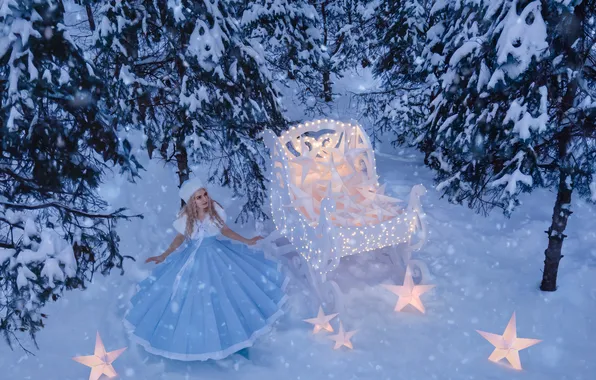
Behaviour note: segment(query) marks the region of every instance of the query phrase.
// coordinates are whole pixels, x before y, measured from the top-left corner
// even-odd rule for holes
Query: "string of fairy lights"
[[[376,223],[349,220],[344,218],[341,223],[335,211],[338,200],[331,191],[321,202],[319,213],[314,217],[305,212],[305,208],[294,204],[297,198],[293,189],[301,184],[296,173],[292,173],[291,164],[298,157],[289,147],[300,146],[300,149],[293,149],[302,155],[307,153],[304,149],[316,150],[327,147],[335,148],[342,138],[341,143],[347,145],[348,151],[359,150],[356,154],[364,157],[366,172],[357,173],[363,180],[371,183],[371,193],[375,197],[380,186],[378,179],[374,154],[368,137],[360,125],[327,119],[321,119],[291,127],[278,138],[272,131],[265,131],[264,140],[270,149],[272,157],[270,172],[271,188],[270,203],[273,221],[278,230],[285,236],[314,270],[323,277],[338,266],[341,257],[370,251],[393,245],[410,242],[419,221],[420,211],[416,205],[410,205],[410,209],[401,209]],[[323,152],[322,157],[333,161],[333,155]],[[334,133],[314,135],[327,129]],[[340,190],[345,183],[336,184]],[[329,186],[333,186],[331,177]]]

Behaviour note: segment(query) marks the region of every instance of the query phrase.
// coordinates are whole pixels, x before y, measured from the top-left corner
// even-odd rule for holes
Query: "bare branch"
[[[42,204],[32,205],[25,205],[17,204],[6,202],[0,202],[0,205],[4,205],[6,207],[16,209],[24,209],[28,210],[48,208],[51,207],[59,209],[63,209],[77,215],[93,218],[115,218],[119,217],[124,218],[131,218],[136,217],[143,218],[142,214],[133,215],[129,216],[120,214],[125,208],[121,208],[114,212],[109,214],[96,214],[90,213],[72,208],[62,204],[55,202],[51,202]]]

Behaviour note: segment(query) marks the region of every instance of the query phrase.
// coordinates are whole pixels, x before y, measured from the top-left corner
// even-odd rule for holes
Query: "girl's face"
[[[193,197],[193,201],[194,201],[196,206],[199,208],[204,210],[208,208],[209,204],[209,196],[205,189],[201,189],[194,193]]]

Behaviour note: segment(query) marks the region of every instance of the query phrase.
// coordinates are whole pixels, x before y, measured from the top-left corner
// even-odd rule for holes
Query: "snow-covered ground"
[[[509,220],[496,211],[486,218],[464,207],[449,204],[432,188],[432,173],[424,167],[421,156],[413,151],[380,147],[377,157],[378,172],[389,191],[403,198],[414,184],[423,183],[429,191],[422,201],[430,231],[430,240],[415,257],[426,262],[437,287],[421,297],[428,312],[393,312],[396,296],[377,284],[392,279],[391,268],[343,266],[339,270],[340,283],[346,293],[346,311],[339,316],[347,330],[359,330],[353,339],[354,349],[333,350],[333,342],[321,334],[311,335],[311,326],[301,320],[315,316],[317,307],[297,284],[289,287],[291,297],[287,314],[272,333],[250,350],[250,360],[236,357],[218,362],[189,363],[166,360],[148,354],[128,341],[121,321],[135,284],[147,275],[153,264],[143,264],[145,257],[163,252],[175,234],[170,227],[179,206],[174,170],[139,153],[146,171],[135,186],[117,176],[101,189],[102,195],[116,207],[124,205],[133,213],[143,213],[146,217],[119,226],[122,252],[137,258],[137,262],[127,262],[125,275],[115,272],[109,277],[98,276],[86,291],[74,291],[47,307],[47,326],[38,335],[39,350],[32,349],[36,356],[29,356],[17,348],[13,351],[0,342],[0,379],[65,380],[88,379],[90,369],[71,360],[73,356],[92,354],[97,330],[108,350],[129,347],[113,364],[120,378],[138,380],[251,379],[407,379],[411,380],[454,379],[593,380],[596,376],[596,256],[596,208],[574,199],[559,277],[559,291],[545,294],[538,290],[547,238],[544,232],[550,223],[554,194],[542,190],[524,197],[524,203]],[[493,348],[475,329],[501,334],[514,311],[517,315],[518,337],[540,339],[544,342],[520,352],[523,372],[487,361]],[[235,216],[241,200],[231,200],[226,189],[211,192],[228,210],[228,215]],[[353,115],[345,101],[337,112],[344,119]],[[244,226],[238,231],[251,237],[255,232],[253,226]],[[343,81],[359,84],[353,77]],[[338,318],[331,322],[337,330]]]

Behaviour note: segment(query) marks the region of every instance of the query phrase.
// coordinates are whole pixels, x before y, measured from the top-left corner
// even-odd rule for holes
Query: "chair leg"
[[[336,282],[331,280],[328,280],[317,285],[318,289],[317,293],[319,296],[324,309],[328,313],[339,313],[345,311],[344,298],[343,293]]]
[[[420,260],[410,260],[408,264],[410,267],[414,283],[417,284],[425,283],[429,281],[431,277],[427,264]]]

